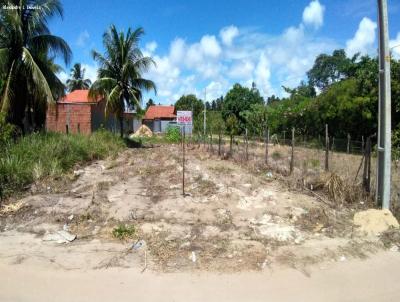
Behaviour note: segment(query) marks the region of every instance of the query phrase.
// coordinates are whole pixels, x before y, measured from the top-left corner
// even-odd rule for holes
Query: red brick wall
[[[91,104],[58,104],[49,106],[46,117],[46,129],[49,131],[61,132],[66,133],[66,125],[68,125],[68,129],[69,133],[76,133],[91,134]]]

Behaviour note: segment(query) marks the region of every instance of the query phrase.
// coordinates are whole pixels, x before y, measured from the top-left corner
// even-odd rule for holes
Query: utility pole
[[[379,44],[379,94],[378,117],[378,136],[377,149],[378,153],[377,174],[376,197],[376,202],[384,209],[390,209],[390,193],[391,171],[391,103],[390,72],[390,54],[388,44],[389,39],[388,28],[388,19],[387,0],[378,0],[378,22]]]

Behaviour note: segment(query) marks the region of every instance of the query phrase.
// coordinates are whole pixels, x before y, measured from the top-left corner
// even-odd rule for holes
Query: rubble
[[[362,235],[372,236],[376,236],[392,228],[399,229],[399,223],[390,211],[386,209],[382,210],[374,209],[370,209],[368,210],[359,212],[355,214],[353,220],[353,224],[357,227],[356,232]]]

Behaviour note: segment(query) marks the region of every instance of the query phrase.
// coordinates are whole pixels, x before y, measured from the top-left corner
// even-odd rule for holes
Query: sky
[[[129,27],[136,28],[140,26],[146,31],[139,44],[144,54],[153,58],[157,65],[142,76],[155,81],[157,88],[157,94],[151,93],[144,94],[144,102],[151,97],[156,103],[171,104],[184,94],[193,94],[209,101],[223,95],[236,83],[250,87],[253,81],[262,95],[266,97],[272,95],[285,96],[282,86],[295,87],[302,80],[306,79],[306,73],[312,66],[316,56],[322,53],[331,53],[335,49],[344,48],[349,57],[358,52],[375,56],[377,52],[377,20],[376,0],[229,0],[165,0],[105,0],[89,1],[63,0],[64,18],[52,19],[49,25],[52,33],[63,37],[71,47],[73,54],[72,66],[65,66],[59,76],[64,82],[68,77],[70,69],[75,62],[81,63],[86,71],[86,76],[95,81],[97,66],[91,55],[92,49],[103,52],[102,34],[113,24],[120,30],[126,31]],[[390,47],[400,45],[400,0],[388,0]],[[400,58],[400,46],[392,49],[393,55]]]

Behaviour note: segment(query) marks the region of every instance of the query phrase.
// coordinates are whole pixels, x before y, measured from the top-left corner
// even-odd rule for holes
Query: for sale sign
[[[177,123],[183,125],[192,125],[192,111],[177,111]]]

